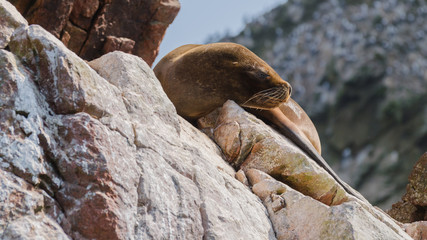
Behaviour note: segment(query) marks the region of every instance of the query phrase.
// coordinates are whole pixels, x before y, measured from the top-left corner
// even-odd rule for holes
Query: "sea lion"
[[[310,119],[300,106],[290,98],[292,89],[289,83],[284,80],[264,61],[244,46],[233,43],[214,43],[203,45],[192,44],[182,46],[174,50],[161,59],[154,69],[155,74],[161,83],[164,90],[177,109],[178,114],[188,120],[193,121],[209,113],[215,109],[222,106],[228,99],[232,100],[262,119],[270,122],[276,126],[280,132],[290,139],[322,167],[349,193],[363,200],[355,191],[347,186],[334,172],[320,155],[321,151],[320,142],[316,129]]]
[[[277,106],[282,102],[287,101],[290,96],[291,87],[286,81],[282,80],[279,75],[263,61],[243,46],[236,44],[217,43],[204,45],[185,45],[174,50],[161,59],[154,69],[155,73],[166,93],[176,107],[178,114],[189,120],[196,120],[224,104],[224,100],[231,99],[242,106],[260,109],[269,109]]]

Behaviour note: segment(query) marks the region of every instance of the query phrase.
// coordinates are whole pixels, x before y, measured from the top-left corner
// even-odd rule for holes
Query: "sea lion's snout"
[[[292,88],[290,84],[288,82],[284,81],[284,83],[280,84],[281,88],[282,88],[281,91],[282,93],[278,99],[278,101],[277,105],[278,105],[283,102],[287,102],[291,96],[292,92]]]
[[[292,88],[290,84],[286,82],[287,83],[282,84],[283,90],[285,93],[282,99],[282,102],[287,102],[288,100],[291,96],[292,92]]]
[[[245,107],[255,108],[260,109],[268,109],[276,107],[282,103],[287,101],[290,97],[292,91],[292,87],[286,82],[277,86],[260,91],[251,96],[248,100],[241,105]]]

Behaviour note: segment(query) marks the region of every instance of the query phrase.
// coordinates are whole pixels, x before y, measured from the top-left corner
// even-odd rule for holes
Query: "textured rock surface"
[[[336,205],[348,200],[349,197],[341,186],[322,168],[297,147],[289,140],[276,132],[254,116],[244,111],[242,108],[232,101],[227,101],[218,113],[214,112],[218,119],[215,121],[202,119],[199,123],[215,123],[211,126],[203,125],[199,126],[206,130],[210,127],[213,132],[214,139],[221,148],[229,161],[232,165],[245,171],[249,169],[255,168],[264,172],[290,185],[299,191],[312,197],[328,205]],[[207,116],[209,120],[213,116]]]
[[[420,157],[418,161],[415,165],[409,177],[409,182],[406,188],[407,192],[405,193],[400,201],[392,205],[392,208],[388,212],[391,216],[397,220],[405,223],[409,223],[418,221],[427,220],[427,210],[426,212],[427,203],[427,152]]]
[[[353,186],[373,203],[387,210],[404,194],[408,176],[415,162],[427,149],[427,57],[427,2],[420,0],[409,1],[391,0],[374,1],[370,0],[288,0],[286,4],[281,5],[248,24],[238,36],[222,39],[243,44],[260,56],[293,86],[293,97],[305,110],[313,121],[318,131],[322,145],[322,153],[342,178]]]
[[[30,24],[38,24],[42,26],[56,37],[59,38],[63,29],[67,23],[68,19],[73,7],[74,0],[58,0],[56,1],[33,1],[31,5],[26,7],[28,10],[24,13],[22,12]],[[16,4],[21,4],[20,1],[15,1]],[[29,2],[24,0],[23,2]]]
[[[69,50],[57,39],[39,26],[33,25],[15,30],[8,46],[11,51],[0,49],[0,212],[0,239],[111,239],[199,239],[204,237],[219,239],[276,239],[265,208],[260,201],[249,189],[234,178],[235,172],[222,158],[218,147],[207,137],[177,115],[173,105],[167,98],[149,66],[138,57],[120,52],[111,53],[90,63],[91,67]],[[249,227],[252,231],[241,231]]]
[[[46,212],[46,208],[51,207],[49,203],[55,201],[42,190],[27,182],[23,179],[18,177],[7,170],[0,169],[0,239],[32,239],[37,236],[40,239],[69,239],[59,224]],[[59,210],[57,206],[53,206],[55,211]]]
[[[52,109],[59,114],[69,114],[84,111],[90,114],[99,117],[106,115],[110,115],[119,108],[125,106],[113,96],[118,93],[118,89],[109,85],[107,81],[98,76],[95,71],[88,66],[84,61],[66,48],[58,39],[52,38],[50,34],[46,34],[46,30],[36,24],[31,26],[18,30],[12,38],[8,48],[21,58],[23,62],[29,66],[31,70],[39,74],[36,80],[41,92],[45,95],[46,99],[50,104]],[[103,90],[103,95],[96,94]]]
[[[263,172],[253,169],[251,169],[246,172],[249,179],[254,193],[261,198],[268,211],[278,239],[411,239],[391,218],[379,211],[359,201],[350,201],[337,206],[328,206],[321,203],[296,191],[290,187],[272,178]]]
[[[127,38],[119,38],[112,36],[108,36],[104,45],[103,50],[104,53],[112,52],[117,50],[120,51],[127,53],[132,53],[135,43],[136,42],[132,40]]]
[[[405,224],[404,227],[405,231],[414,239],[420,240],[424,240],[427,239],[427,222],[425,221],[421,221],[412,223],[408,224]]]
[[[409,177],[409,182],[407,186],[407,191],[405,195],[401,198],[405,201],[413,203],[415,205],[423,207],[427,207],[427,152],[420,157],[418,161],[415,165]]]
[[[94,0],[87,1],[79,0],[44,1],[10,0],[26,18],[30,24],[39,24],[65,43],[67,47],[86,60],[91,60],[98,57],[107,52],[118,50],[122,50],[140,56],[150,65],[153,63],[166,30],[169,25],[174,19],[180,8],[179,0],[160,0],[150,1],[146,0],[132,1],[126,1],[122,0],[118,1]],[[120,39],[124,38],[129,40],[119,46],[112,47],[111,40],[107,42],[107,38]]]
[[[18,27],[27,25],[27,21],[22,17],[13,5],[6,1],[0,1],[0,48],[5,48],[9,42],[10,38],[13,33]]]

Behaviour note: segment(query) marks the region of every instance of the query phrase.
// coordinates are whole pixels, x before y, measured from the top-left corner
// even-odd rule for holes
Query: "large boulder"
[[[328,205],[337,205],[349,200],[349,197],[342,186],[337,183],[328,173],[309,157],[291,141],[275,131],[251,114],[248,113],[232,101],[227,101],[221,109],[199,120],[200,128],[207,132],[212,132],[212,137],[221,148],[226,156],[227,161],[232,165],[245,171],[255,168],[285,182],[301,192],[310,196]]]
[[[274,179],[265,173],[255,169],[248,169],[247,175],[253,191],[257,196],[261,198],[268,211],[278,239],[389,239],[411,239],[393,220],[381,212],[360,201],[351,201],[335,206],[328,206],[310,197],[306,196],[286,185]]]
[[[0,195],[0,228],[1,238],[12,239],[129,239],[184,239],[217,238],[274,239],[275,235],[266,210],[258,198],[233,177],[235,172],[222,158],[218,148],[210,139],[179,117],[150,68],[141,58],[120,52],[110,53],[88,64],[68,49],[52,35],[39,26],[31,25],[14,29],[7,50],[0,49],[1,100],[0,123],[0,181],[2,185]],[[241,231],[249,226],[252,231]]]

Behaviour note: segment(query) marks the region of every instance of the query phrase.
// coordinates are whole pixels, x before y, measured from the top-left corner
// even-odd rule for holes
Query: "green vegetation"
[[[301,22],[312,20],[312,17],[314,13],[317,9],[320,4],[326,1],[324,0],[303,0],[301,1],[300,1],[303,6],[304,11]]]
[[[374,27],[380,24],[382,24],[382,17],[379,15],[378,15],[373,19],[372,24]]]
[[[403,119],[403,105],[401,102],[401,101],[394,100],[389,102],[388,102],[381,112],[381,116],[383,119],[387,119],[398,123],[401,123]]]
[[[326,66],[324,75],[321,81],[320,80],[320,85],[327,83],[333,88],[340,82],[340,77],[339,73],[335,67],[336,63],[335,59],[331,59]]]
[[[42,211],[43,210],[43,206],[38,206],[34,209],[34,213],[36,214]]]
[[[367,6],[372,6],[372,5],[374,1],[375,0],[341,0],[340,2],[344,4],[351,5],[357,5],[364,4],[364,3],[369,5]]]
[[[390,122],[399,124],[404,122],[408,120],[413,116],[420,112],[422,112],[426,102],[427,102],[427,96],[414,95],[416,96],[410,96],[406,98],[401,98],[392,100],[384,104],[384,106],[381,110],[381,119],[385,122]]]
[[[382,63],[377,61],[374,63],[364,65],[358,69],[357,74],[346,82],[344,84],[341,90],[339,91],[337,99],[337,108],[341,108],[346,106],[348,104],[357,101],[364,101],[358,104],[364,106],[368,102],[376,101],[380,100],[385,97],[386,93],[386,87],[382,84],[382,80],[384,76],[385,72],[385,65]]]

